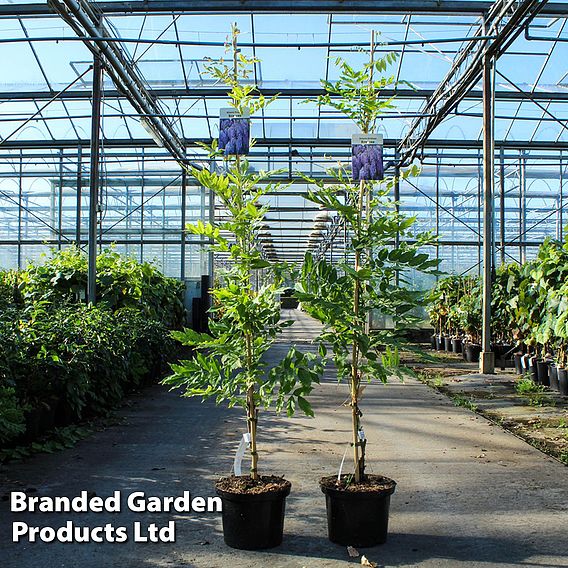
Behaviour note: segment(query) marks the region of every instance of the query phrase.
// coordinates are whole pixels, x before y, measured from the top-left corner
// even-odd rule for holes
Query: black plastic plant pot
[[[517,375],[522,375],[523,373],[522,359],[523,355],[522,353],[515,353],[514,356],[514,360],[515,370]]]
[[[448,336],[447,335],[444,339],[444,345],[445,351],[450,352],[452,351],[452,338]]]
[[[431,337],[431,348],[434,350],[436,350],[437,346],[436,339],[437,337],[434,333]]]
[[[537,360],[536,366],[537,368],[537,375],[539,383],[545,386],[550,386],[549,375],[548,371],[550,363],[550,360]]]
[[[512,361],[512,345],[505,343],[497,343],[493,348],[494,354],[495,352],[496,365],[504,369],[510,365]]]
[[[534,356],[529,358],[529,369],[531,378],[534,383],[539,383],[538,367],[537,366],[538,358]]]
[[[556,365],[552,362],[549,366],[548,370],[549,378],[549,385],[552,390],[558,391],[559,389],[558,374]]]
[[[557,368],[558,384],[558,389],[560,393],[565,396],[568,396],[568,370],[563,368]]]
[[[452,351],[457,354],[461,354],[462,352],[462,340],[459,338],[456,338],[452,339]]]
[[[479,359],[481,351],[481,345],[474,343],[467,343],[465,346],[466,361],[472,363],[479,362]]]
[[[396,484],[393,480],[386,478],[390,486],[381,491],[363,489],[354,491],[330,487],[325,482],[328,478],[323,478],[320,482],[321,490],[325,494],[328,526],[328,536],[330,541],[343,546],[368,547],[382,544],[387,541],[390,500],[390,496],[395,492]]]
[[[439,351],[443,350],[445,344],[443,335],[439,335],[437,336],[436,337],[436,349]]]
[[[244,550],[257,550],[273,548],[278,546],[282,543],[285,511],[285,501],[290,492],[290,483],[286,487],[273,492],[254,494],[233,493],[216,488],[217,493],[222,499],[222,517],[224,540],[229,547]]]

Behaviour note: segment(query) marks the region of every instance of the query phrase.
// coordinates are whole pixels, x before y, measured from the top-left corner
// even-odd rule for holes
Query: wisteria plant
[[[347,476],[357,484],[366,481],[365,453],[367,441],[363,429],[360,402],[365,382],[375,379],[385,382],[390,375],[400,374],[398,348],[401,342],[400,331],[408,324],[415,322],[415,308],[423,303],[421,293],[410,290],[406,278],[408,270],[436,273],[437,262],[419,249],[433,241],[430,234],[411,234],[411,227],[416,219],[403,216],[390,196],[397,178],[388,176],[381,184],[363,179],[359,174],[340,164],[327,173],[333,180],[306,178],[313,188],[306,197],[326,210],[336,211],[350,236],[350,246],[344,261],[332,264],[324,258],[314,258],[310,252],[306,254],[300,282],[297,286],[297,295],[306,311],[325,325],[318,339],[323,349],[329,344],[338,373],[338,379],[348,382],[350,393],[349,402],[352,420],[353,475]],[[376,59],[371,48],[371,59],[358,70],[338,58],[339,78],[336,82],[322,81],[326,93],[315,100],[319,106],[330,106],[353,120],[363,135],[374,133],[380,115],[395,105],[393,99],[380,97],[381,91],[396,84],[395,78],[384,74],[389,66],[396,61],[396,55],[390,53]],[[393,329],[370,331],[369,317],[374,310],[392,319]],[[400,171],[399,180],[418,174],[415,166]],[[399,238],[399,246],[392,245]]]
[[[281,321],[279,296],[283,289],[284,264],[266,259],[260,248],[258,236],[269,208],[260,202],[266,194],[278,191],[280,184],[273,179],[280,172],[272,171],[252,172],[242,151],[248,148],[248,141],[225,140],[225,150],[220,150],[217,140],[203,146],[212,160],[223,160],[219,171],[191,168],[190,172],[202,186],[212,191],[226,212],[226,220],[188,225],[187,231],[212,241],[211,249],[228,257],[228,266],[215,280],[220,283],[211,292],[214,300],[213,317],[209,322],[210,333],[199,333],[189,329],[173,334],[180,342],[195,349],[195,357],[172,366],[174,373],[164,381],[168,386],[185,388],[184,397],[212,398],[218,403],[227,403],[229,407],[241,406],[246,414],[251,460],[250,476],[253,481],[259,481],[257,431],[259,409],[273,406],[278,411],[284,410],[290,417],[298,408],[308,415],[314,414],[307,399],[321,372],[321,360],[312,353],[303,353],[292,347],[276,365],[269,367],[264,356],[282,330],[290,325],[292,321]],[[251,115],[269,105],[275,97],[265,98],[252,83],[243,84],[256,60],[246,57],[237,47],[238,29],[234,26],[228,48],[232,55],[232,61],[209,62],[208,73],[229,88],[230,105],[241,114]],[[257,288],[254,276],[260,272],[264,283]]]

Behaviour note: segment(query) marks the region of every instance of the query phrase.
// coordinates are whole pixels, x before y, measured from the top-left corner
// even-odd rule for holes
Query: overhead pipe
[[[83,36],[78,37],[58,36],[20,37],[0,38],[0,44],[7,44],[35,42],[65,42],[90,41],[95,42],[149,44],[200,47],[224,47],[225,42],[167,39],[126,38],[107,36]],[[239,43],[239,48],[268,48],[272,49],[287,48],[299,49],[308,48],[332,48],[345,49],[350,48],[359,51],[363,48],[368,48],[368,42],[314,42],[310,43],[302,42],[279,43],[275,42],[265,43],[261,42],[249,43]],[[381,48],[387,48],[399,46],[450,43],[462,43],[468,41],[481,41],[495,38],[498,36],[461,36],[463,37],[391,41],[386,41],[376,45]],[[374,51],[381,51],[379,48]]]

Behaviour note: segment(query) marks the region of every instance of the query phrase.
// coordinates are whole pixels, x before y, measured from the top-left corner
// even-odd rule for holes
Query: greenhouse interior
[[[567,513],[568,391],[568,1],[555,0],[210,0],[0,0],[0,247],[0,557],[3,566],[262,567],[418,566],[425,567],[568,567]]]

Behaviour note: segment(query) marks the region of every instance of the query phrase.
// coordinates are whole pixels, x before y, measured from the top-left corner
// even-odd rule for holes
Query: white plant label
[[[351,444],[348,444],[344,453],[343,456],[339,469],[337,479],[339,483],[341,481],[341,477],[342,471],[347,453],[347,452],[351,446]]]
[[[369,144],[378,145],[383,145],[383,136],[380,134],[367,134],[357,133],[352,135],[352,145],[365,145]]]
[[[233,467],[235,477],[236,476],[242,476],[242,461],[244,457],[247,448],[250,443],[250,433],[243,433],[243,436],[240,442],[235,455]]]
[[[245,109],[243,113],[240,113],[237,109],[230,107],[226,107],[220,109],[219,117],[223,119],[224,118],[250,118],[250,111]]]

